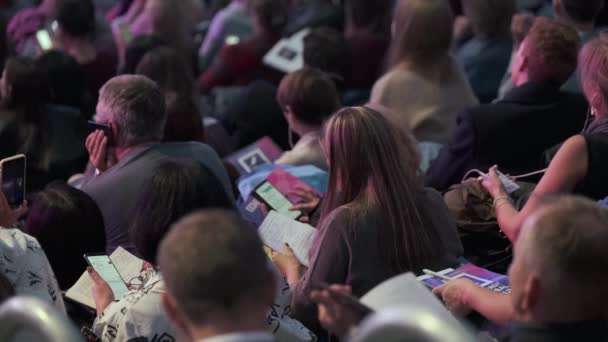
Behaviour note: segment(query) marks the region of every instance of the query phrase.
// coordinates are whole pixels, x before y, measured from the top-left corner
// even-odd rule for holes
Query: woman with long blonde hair
[[[308,270],[301,267],[287,246],[285,255],[275,255],[275,261],[286,277],[293,290],[295,316],[310,328],[316,329],[316,307],[309,301],[308,294],[318,283],[334,283],[351,285],[355,295],[361,296],[381,282],[395,275],[409,271],[419,273],[425,268],[440,269],[456,265],[462,249],[454,224],[450,218],[442,198],[437,192],[424,188],[418,173],[419,160],[413,143],[408,136],[377,112],[367,107],[355,107],[340,110],[327,121],[322,136],[322,145],[329,167],[329,190],[324,199],[318,233],[311,249]]]
[[[402,128],[412,130],[417,140],[443,144],[447,142],[454,127],[457,113],[477,103],[476,99],[461,67],[450,53],[453,25],[453,16],[447,0],[399,0],[393,20],[391,45],[389,49],[389,71],[377,81],[373,88],[370,102],[384,106],[392,111],[391,118]]]

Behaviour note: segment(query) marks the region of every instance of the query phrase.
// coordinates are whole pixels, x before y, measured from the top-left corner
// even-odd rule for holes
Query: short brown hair
[[[529,74],[532,80],[541,81],[546,81],[548,80],[563,83],[570,77],[577,67],[577,59],[580,40],[577,32],[569,26],[548,18],[540,18],[536,19],[528,34],[524,40],[524,54],[528,61]]]
[[[569,298],[559,298],[579,307],[603,311],[608,294],[607,280],[608,258],[608,210],[585,198],[572,196],[563,196],[547,202],[544,207],[533,215],[529,226],[525,226],[528,240],[530,244],[527,250],[535,257],[529,261],[539,268],[540,276],[551,284],[551,291],[555,291],[555,296],[561,295]]]
[[[288,8],[286,0],[249,0],[248,4],[250,10],[253,14],[260,22],[264,27],[272,32],[279,32],[286,26],[288,18],[287,8]]]
[[[510,30],[512,18],[516,10],[515,0],[462,0],[463,12],[470,21],[474,32],[478,35],[489,38],[504,34],[510,34]]]
[[[340,107],[340,103],[336,86],[329,76],[317,69],[307,67],[286,75],[280,83],[277,95],[277,101],[284,111],[288,106],[298,120],[310,125],[322,125],[323,121]]]
[[[265,300],[257,296],[269,286],[268,281],[275,279],[269,265],[269,260],[263,250],[262,243],[255,229],[242,220],[236,212],[214,209],[199,212],[188,216],[174,225],[161,243],[158,259],[168,290],[188,319],[194,323],[202,323],[211,311],[232,312],[244,298],[255,300]]]

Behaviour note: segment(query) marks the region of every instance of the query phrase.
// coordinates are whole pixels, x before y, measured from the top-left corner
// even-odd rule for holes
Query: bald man
[[[593,202],[582,198],[567,196],[550,202],[525,221],[521,235],[515,245],[515,256],[509,272],[512,293],[508,295],[496,293],[482,288],[467,280],[455,280],[433,291],[441,297],[451,311],[456,314],[465,314],[474,309],[489,319],[499,323],[511,322],[507,341],[608,341],[608,326],[605,315],[608,308],[608,210],[600,208]]]

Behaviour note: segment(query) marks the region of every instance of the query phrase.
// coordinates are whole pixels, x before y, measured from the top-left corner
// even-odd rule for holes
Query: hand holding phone
[[[84,257],[87,262],[100,277],[105,281],[112,291],[114,300],[119,300],[129,291],[127,285],[120,275],[109,256],[102,254],[85,254]]]
[[[296,220],[304,213],[298,210],[292,210],[293,204],[280,192],[269,182],[265,181],[259,186],[254,190],[254,195],[264,203],[269,206],[269,208],[283,215]]]
[[[116,158],[113,147],[114,143],[112,130],[110,126],[98,124],[90,121],[88,124],[89,128],[92,132],[87,138],[85,145],[90,157],[91,162],[99,171],[104,172],[116,164]]]
[[[330,286],[324,283],[318,283],[315,290],[311,292],[310,299],[318,305],[319,321],[323,327],[335,335],[340,336],[346,335],[351,328],[357,325],[367,316],[373,312],[373,310],[364,305],[356,298],[350,295],[350,287],[346,286],[334,285]]]

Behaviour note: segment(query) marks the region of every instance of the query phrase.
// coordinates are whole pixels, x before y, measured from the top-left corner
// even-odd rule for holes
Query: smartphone
[[[268,208],[274,210],[282,215],[296,220],[301,217],[303,213],[300,211],[290,211],[289,209],[293,207],[294,204],[292,203],[268,181],[264,181],[260,186],[258,186],[254,191],[255,196],[271,208]]]
[[[113,138],[113,133],[111,127],[107,125],[99,124],[94,121],[90,120],[87,124],[90,133],[92,133],[98,130],[99,130],[103,131],[105,136],[108,140],[108,146],[113,146],[114,143]]]
[[[6,198],[8,203],[11,208],[17,208],[23,204],[26,194],[26,156],[22,154],[1,160],[0,161],[0,168],[2,175],[2,190]]]
[[[102,254],[85,254],[84,257],[87,262],[108,284],[112,290],[114,295],[115,301],[119,300],[129,291],[125,282],[122,278],[109,256]]]
[[[49,50],[53,48],[53,43],[49,31],[45,29],[41,29],[36,32],[36,39],[38,43],[38,44],[43,51],[45,51]]]
[[[361,320],[370,314],[374,312],[374,310],[364,304],[357,298],[351,295],[338,292],[332,290],[328,284],[321,282],[314,285],[315,289],[320,290],[324,290],[329,291],[332,297],[341,305],[349,307],[352,311],[358,315]]]

